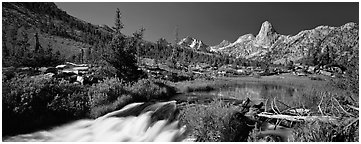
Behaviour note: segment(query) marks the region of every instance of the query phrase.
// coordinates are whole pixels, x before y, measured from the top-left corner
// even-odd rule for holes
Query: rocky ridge
[[[351,50],[358,46],[358,24],[351,22],[339,27],[323,26],[319,26],[314,29],[301,31],[297,35],[291,36],[278,34],[269,21],[265,21],[262,25],[260,30],[256,37],[251,34],[248,34],[241,36],[233,43],[226,43],[225,40],[218,45],[209,47],[210,51],[222,53],[234,56],[240,58],[244,58],[256,60],[262,60],[266,54],[270,54],[272,63],[284,63],[288,61],[297,61],[302,59],[311,55],[316,55],[332,53],[333,58],[340,59],[345,56],[348,56],[352,53]]]
[[[178,45],[189,47],[196,50],[204,51],[205,52],[209,50],[207,49],[209,46],[205,44],[201,41],[195,38],[193,38],[188,36],[182,39],[182,40],[178,42]]]

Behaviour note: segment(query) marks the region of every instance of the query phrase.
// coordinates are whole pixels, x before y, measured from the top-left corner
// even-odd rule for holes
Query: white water
[[[48,130],[40,131],[28,134],[18,135],[4,139],[4,141],[23,142],[97,142],[115,142],[119,141],[148,142],[154,141],[155,142],[164,142],[181,141],[184,139],[185,127],[179,127],[178,121],[170,122],[167,120],[158,120],[152,123],[151,121],[152,115],[166,105],[170,105],[175,107],[175,101],[170,101],[172,102],[157,103],[141,109],[143,111],[147,108],[151,108],[152,110],[144,112],[137,116],[117,117],[120,115],[127,113],[131,109],[135,109],[143,103],[136,103],[125,106],[123,109],[109,113],[101,117],[94,120],[90,119],[79,120],[71,123]],[[174,113],[174,110],[170,111]]]

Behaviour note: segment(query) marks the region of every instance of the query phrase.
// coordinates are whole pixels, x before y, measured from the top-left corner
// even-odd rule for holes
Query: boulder
[[[312,66],[309,66],[307,70],[307,72],[312,73],[312,74],[315,73],[316,67]]]
[[[319,70],[320,74],[328,76],[332,76],[332,73],[324,70],[320,70],[320,72]]]

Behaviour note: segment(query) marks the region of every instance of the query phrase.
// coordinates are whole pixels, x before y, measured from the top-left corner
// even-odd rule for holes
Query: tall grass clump
[[[229,138],[233,135],[229,123],[232,115],[236,108],[230,105],[225,103],[218,99],[217,99],[206,105],[186,105],[180,112],[180,119],[181,123],[186,125],[188,129],[190,135],[195,137],[196,141],[205,142],[212,142],[233,141]]]
[[[347,126],[342,126],[336,125],[329,123],[317,121],[313,121],[315,122],[306,122],[301,124],[292,131],[289,141],[294,142],[354,142],[359,141],[358,135],[359,125],[358,123],[354,123],[346,127]]]

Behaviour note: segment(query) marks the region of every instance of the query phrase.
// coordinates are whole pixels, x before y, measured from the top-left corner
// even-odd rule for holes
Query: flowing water
[[[184,133],[186,128],[178,125],[178,121],[175,120],[176,112],[176,105],[174,100],[169,102],[160,102],[152,104],[146,103],[133,103],[117,111],[112,112],[94,120],[90,119],[86,119],[80,120],[54,128],[53,129],[40,131],[28,134],[19,135],[5,138],[3,141],[10,142],[94,142],[99,141],[97,142],[136,141],[158,141],[165,142],[180,141],[185,139]]]

